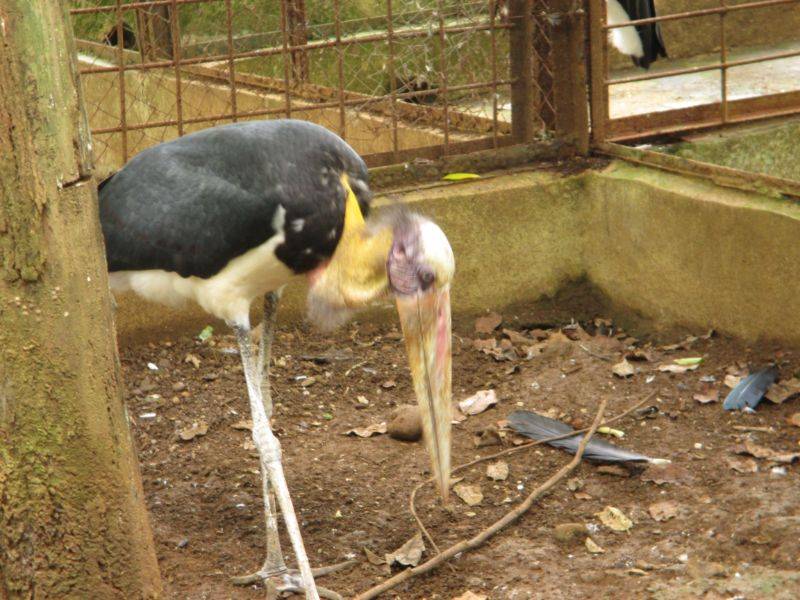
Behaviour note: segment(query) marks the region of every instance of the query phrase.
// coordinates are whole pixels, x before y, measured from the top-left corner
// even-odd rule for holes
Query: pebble
[[[404,405],[399,407],[394,411],[391,419],[387,426],[387,432],[389,436],[395,439],[405,441],[418,441],[422,436],[422,425],[419,408],[413,405]]]
[[[556,526],[553,531],[554,537],[560,542],[570,542],[582,540],[586,537],[587,533],[586,526],[582,523],[572,523],[563,523]]]

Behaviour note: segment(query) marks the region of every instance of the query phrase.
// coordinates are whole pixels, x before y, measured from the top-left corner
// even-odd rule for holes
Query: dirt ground
[[[578,328],[541,321],[541,314],[503,314],[503,324],[490,335],[477,334],[472,320],[454,325],[454,400],[462,400],[480,390],[495,389],[499,404],[454,426],[453,453],[454,466],[514,445],[515,435],[504,432],[499,445],[476,447],[475,436],[521,407],[560,418],[576,426],[588,425],[601,398],[609,399],[608,414],[614,416],[656,389],[653,408],[614,424],[626,435],[615,444],[674,462],[665,472],[644,469],[616,472],[585,463],[518,522],[482,546],[428,575],[414,579],[383,597],[410,599],[454,599],[468,591],[491,599],[562,598],[800,598],[800,501],[797,466],[733,453],[747,441],[785,453],[799,452],[800,429],[787,421],[800,407],[797,399],[775,404],[764,400],[755,414],[725,413],[720,404],[728,391],[724,378],[776,359],[784,381],[800,370],[800,355],[767,343],[749,347],[721,336],[689,340],[676,349],[663,348],[682,339],[635,340],[598,320]],[[382,556],[402,545],[417,532],[407,508],[409,491],[429,474],[424,446],[379,435],[366,439],[342,435],[347,430],[388,420],[395,406],[414,401],[401,338],[395,328],[355,324],[328,338],[302,328],[279,328],[274,347],[272,377],[276,410],[275,427],[283,444],[285,469],[312,563],[322,565],[358,557],[359,565],[318,581],[348,598],[386,578],[390,567],[365,561],[365,547]],[[258,463],[248,432],[236,424],[249,417],[242,373],[232,338],[218,331],[207,341],[186,337],[122,350],[127,398],[164,579],[172,598],[264,598],[263,586],[234,587],[228,579],[261,566],[264,544]],[[484,463],[463,473],[466,483],[480,485],[484,499],[473,507],[454,496],[451,510],[444,509],[429,486],[418,499],[419,513],[441,548],[472,535],[501,516],[569,459],[567,453],[538,446],[505,457],[511,472],[505,481],[489,480]],[[567,523],[586,524],[589,537],[605,552],[590,554],[583,534],[571,542],[557,541],[554,527]],[[624,533],[609,530],[596,515],[607,506],[619,508],[634,524]],[[635,348],[649,360],[629,361],[636,373],[625,379],[612,375],[612,367]],[[657,368],[682,357],[704,357],[699,369],[669,374]],[[718,389],[720,401],[702,404],[693,397],[713,395]],[[193,423],[208,432],[190,439]]]

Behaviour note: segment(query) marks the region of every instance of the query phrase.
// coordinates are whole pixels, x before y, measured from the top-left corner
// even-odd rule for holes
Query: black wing
[[[221,270],[229,261],[273,237],[282,225],[286,240],[276,250],[276,255],[296,273],[308,272],[332,255],[342,231],[345,199],[339,176],[347,172],[365,215],[370,198],[366,166],[352,148],[327,129],[301,120],[250,121],[208,129],[144,150],[99,187],[100,215],[110,271],[160,269],[186,276],[210,277]]]
[[[647,69],[659,56],[667,57],[661,31],[660,23],[637,25],[636,29],[642,42],[644,56],[640,57],[632,57],[633,62],[638,66]],[[657,16],[653,0],[619,0],[631,20],[652,18]]]

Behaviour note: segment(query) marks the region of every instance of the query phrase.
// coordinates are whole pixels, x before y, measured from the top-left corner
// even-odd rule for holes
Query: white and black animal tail
[[[610,41],[615,48],[624,54],[631,56],[632,60],[637,66],[648,69],[651,63],[661,57],[667,57],[666,51],[662,37],[660,23],[623,27],[610,30]],[[653,0],[607,0],[607,20],[609,25],[617,25],[641,19],[652,18],[657,16]]]

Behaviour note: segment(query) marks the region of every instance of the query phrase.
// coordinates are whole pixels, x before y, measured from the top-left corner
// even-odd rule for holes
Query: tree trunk
[[[0,0],[0,598],[149,598],[161,596],[161,585],[140,477],[120,393],[120,375],[94,183],[89,174],[89,138],[76,84],[72,31],[64,0]]]

